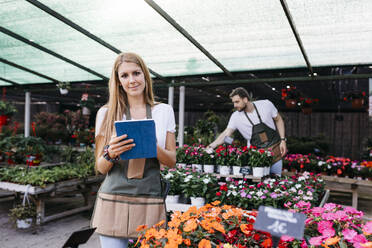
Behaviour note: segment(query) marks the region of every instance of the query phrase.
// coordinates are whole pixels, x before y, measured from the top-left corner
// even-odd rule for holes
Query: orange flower
[[[190,239],[184,239],[183,241],[185,245],[190,246],[191,246],[191,242]]]
[[[167,244],[163,247],[166,248],[178,248],[178,245],[174,243],[165,243]]]
[[[233,207],[229,205],[226,205],[222,206],[223,211],[224,210],[227,210],[232,208]]]
[[[150,228],[150,229],[146,231],[145,235],[145,239],[148,240],[156,236],[157,232],[154,228]]]
[[[141,225],[137,227],[136,231],[139,232],[147,228],[147,225]]]
[[[180,219],[176,218],[173,218],[169,223],[168,221],[168,226],[172,228],[178,228],[181,222]]]
[[[253,225],[251,224],[241,224],[240,227],[241,231],[245,234],[250,235],[250,234],[253,229]]]
[[[214,229],[220,232],[225,234],[225,231],[223,226],[219,223],[214,221],[213,223],[212,221],[212,225]]]
[[[261,244],[262,247],[267,248],[271,248],[272,246],[272,240],[269,238],[268,238],[264,240]]]
[[[205,230],[211,233],[213,233],[214,232],[213,227],[213,226],[210,219],[205,219],[201,221],[200,224]]]
[[[173,229],[169,230],[166,236],[167,236],[169,244],[170,244],[174,243],[180,245],[178,244],[182,244],[183,240],[181,235],[178,234],[178,229]]]
[[[217,200],[217,201],[212,202],[211,204],[215,206],[219,205],[221,202]]]
[[[209,240],[203,239],[199,242],[198,247],[199,248],[211,248],[211,244]]]
[[[156,239],[160,239],[166,236],[167,233],[165,229],[160,229],[155,236]]]
[[[197,228],[197,224],[195,220],[193,219],[191,219],[186,222],[183,230],[186,232],[190,232],[195,230]]]
[[[362,247],[371,248],[372,248],[372,242],[366,242],[368,243],[360,244]]]
[[[325,240],[324,244],[322,244],[322,246],[328,248],[329,245],[334,245],[338,243],[340,239],[340,238],[336,236],[332,238],[327,238],[329,239]]]
[[[155,224],[155,227],[159,227],[163,225],[165,222],[165,220],[160,221],[159,223]]]

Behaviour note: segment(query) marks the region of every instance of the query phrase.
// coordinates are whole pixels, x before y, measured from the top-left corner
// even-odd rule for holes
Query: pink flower
[[[372,221],[367,222],[364,226],[363,229],[362,229],[365,234],[367,235],[371,235],[372,233]]]
[[[319,216],[324,212],[324,209],[320,207],[315,207],[311,209],[311,211],[313,215],[318,217]]]
[[[328,211],[331,211],[337,207],[337,205],[333,203],[328,203],[324,205],[324,209]]]
[[[342,233],[344,237],[348,242],[352,243],[353,238],[357,235],[357,232],[353,230],[349,229],[344,229],[342,232]]]
[[[308,246],[305,240],[303,240],[303,242],[301,244],[301,248],[308,248]]]
[[[363,234],[358,234],[360,235],[356,235],[353,239],[352,242],[355,248],[362,248],[364,247],[360,245],[363,244],[367,242],[368,242],[368,241]]]
[[[317,237],[312,237],[309,241],[311,245],[316,246],[320,246],[322,243],[324,237],[323,236],[319,236]]]
[[[345,221],[349,219],[349,217],[346,213],[345,211],[337,211],[335,214],[336,219],[338,220]]]
[[[334,213],[324,213],[321,215],[322,219],[323,219],[332,221],[337,219],[337,215]]]
[[[335,235],[335,230],[333,228],[333,223],[328,221],[320,221],[318,224],[318,230],[323,236],[327,237],[331,237]]]

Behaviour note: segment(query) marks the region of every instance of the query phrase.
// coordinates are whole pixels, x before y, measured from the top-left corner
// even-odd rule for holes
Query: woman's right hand
[[[118,136],[112,136],[109,142],[108,154],[110,158],[115,158],[119,156],[122,153],[131,149],[135,146],[135,143],[132,142],[135,140],[131,139],[127,139],[126,140],[127,136],[125,133],[124,135]]]

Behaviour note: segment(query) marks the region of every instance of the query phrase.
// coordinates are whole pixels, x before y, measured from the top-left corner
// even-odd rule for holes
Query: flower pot
[[[83,107],[82,110],[82,114],[85,115],[90,115],[91,113],[90,109],[86,107]]]
[[[190,197],[191,201],[191,205],[193,206],[197,206],[199,207],[204,206],[205,202],[205,199],[202,197]]]
[[[304,114],[307,115],[311,114],[312,112],[312,108],[310,107],[304,107],[301,109]]]
[[[214,165],[204,165],[204,172],[207,173],[214,173]]]
[[[32,222],[32,218],[29,218],[21,220],[16,220],[16,222],[17,228],[21,229],[25,229],[31,227]]]
[[[286,99],[285,102],[285,104],[287,108],[291,108],[291,109],[296,107],[297,101],[296,99]]]
[[[178,203],[180,196],[178,195],[167,195],[166,199],[166,203]]]
[[[238,176],[243,175],[240,171],[241,167],[239,166],[234,166],[232,167],[233,171],[233,175],[240,175]]]
[[[219,174],[224,175],[230,175],[230,166],[223,165],[219,165]]]
[[[65,89],[59,88],[60,94],[63,95],[67,95],[68,93],[68,89]]]
[[[253,176],[256,177],[263,177],[264,175],[264,169],[265,171],[264,167],[253,167]]]
[[[202,166],[203,167],[201,164],[192,164],[192,169],[198,172],[202,172],[203,170]]]
[[[357,109],[362,108],[362,107],[364,103],[364,99],[360,98],[355,98],[357,99],[352,99],[352,108]]]
[[[270,168],[268,165],[267,167],[263,167],[265,168],[265,172],[264,175],[269,175],[270,173]]]
[[[4,125],[7,125],[9,121],[10,117],[9,119],[9,116],[5,115],[0,115],[0,127]]]

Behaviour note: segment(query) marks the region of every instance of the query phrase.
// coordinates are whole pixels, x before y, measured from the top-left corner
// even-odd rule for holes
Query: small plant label
[[[244,175],[248,175],[251,174],[251,168],[249,167],[244,167],[246,168],[243,167],[241,168],[240,169],[240,173]]]
[[[305,225],[306,215],[299,213],[295,213],[284,210],[276,209],[271,207],[261,206],[260,205],[258,215],[255,222],[254,227],[255,229],[268,232],[275,236],[280,238],[283,235],[291,236],[299,240],[303,238]]]

